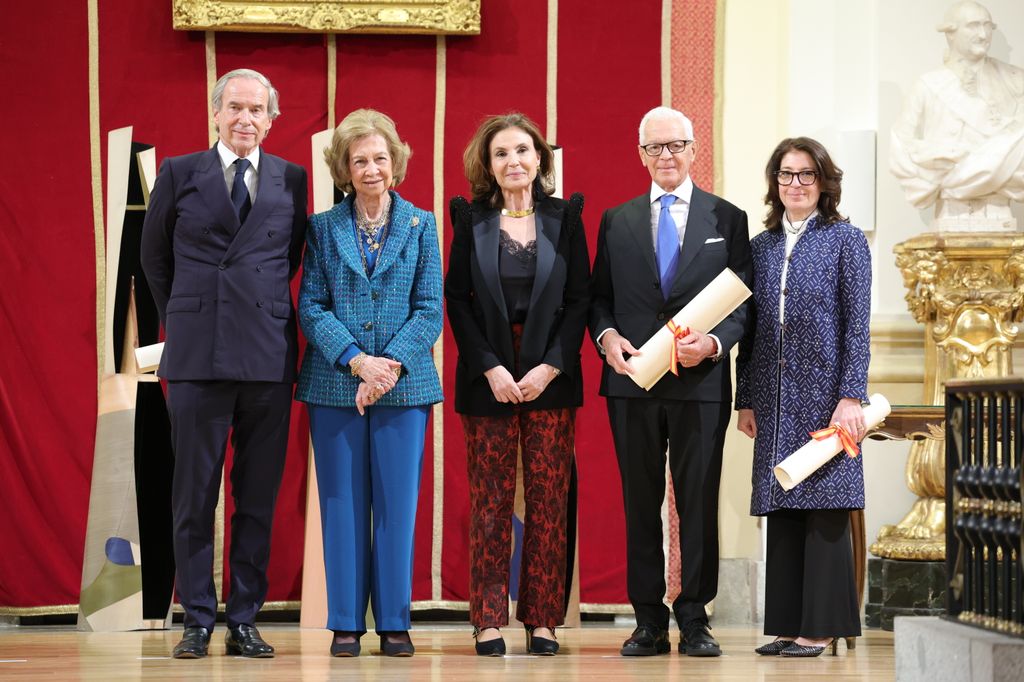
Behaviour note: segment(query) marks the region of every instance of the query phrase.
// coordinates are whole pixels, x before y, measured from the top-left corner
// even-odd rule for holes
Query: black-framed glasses
[[[661,155],[663,151],[667,148],[671,154],[679,154],[686,150],[688,146],[692,144],[694,140],[677,140],[664,143],[653,143],[639,146],[644,150],[646,154],[652,157],[657,157]]]
[[[782,170],[773,172],[776,178],[779,185],[788,186],[793,183],[795,177],[799,184],[803,186],[813,185],[817,179],[819,174],[817,171],[807,170],[796,172]]]

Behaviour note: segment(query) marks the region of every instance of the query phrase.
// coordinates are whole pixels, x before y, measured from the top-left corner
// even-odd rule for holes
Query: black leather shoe
[[[274,648],[262,639],[256,627],[251,625],[241,624],[229,629],[225,639],[226,654],[231,655],[238,655],[251,658],[269,658],[274,657]]]
[[[407,632],[380,633],[380,645],[381,651],[384,656],[395,657],[410,657],[414,655],[415,649]]]
[[[691,621],[683,627],[678,649],[680,654],[698,657],[714,657],[721,656],[721,649],[718,643],[711,635],[709,626],[701,621]]]
[[[172,657],[180,659],[193,659],[203,657],[207,655],[211,632],[207,628],[196,626],[185,628],[182,638],[178,644],[173,648]]]
[[[527,653],[534,655],[555,655],[559,649],[559,643],[554,639],[550,639],[539,637],[534,635],[535,626],[526,625],[526,643]],[[550,628],[553,636],[554,634],[554,628]]]
[[[330,653],[332,657],[358,657],[361,651],[360,639],[361,633],[341,631],[334,631],[330,648]],[[352,642],[339,642],[338,637],[346,638],[350,637],[354,638]]]
[[[630,638],[626,640],[620,650],[620,654],[624,656],[650,656],[670,653],[671,647],[667,630],[653,625],[644,625],[637,626]]]

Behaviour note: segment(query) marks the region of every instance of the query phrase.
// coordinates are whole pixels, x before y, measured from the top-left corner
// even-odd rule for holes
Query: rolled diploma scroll
[[[737,275],[727,267],[671,319],[681,328],[708,333],[744,302],[752,293]],[[649,390],[669,371],[671,355],[675,339],[667,325],[662,327],[639,349],[642,354],[630,358],[627,362],[635,371],[629,377],[642,388]]]
[[[785,459],[773,469],[774,475],[784,490],[789,491],[843,450],[839,437],[833,435],[820,441],[812,439],[806,444]],[[869,404],[863,408],[866,431],[880,424],[891,411],[890,404],[882,394],[876,393],[869,397]]]

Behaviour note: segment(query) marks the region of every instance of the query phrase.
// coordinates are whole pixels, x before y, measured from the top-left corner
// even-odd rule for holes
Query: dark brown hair
[[[785,209],[780,197],[778,181],[775,174],[780,168],[783,157],[791,151],[805,152],[810,156],[818,173],[817,181],[820,193],[816,209],[825,225],[848,220],[839,214],[838,207],[841,196],[841,181],[844,173],[834,163],[824,146],[816,140],[806,137],[796,137],[783,139],[774,150],[766,166],[765,175],[768,190],[763,202],[770,208],[763,223],[768,230],[780,228]]]
[[[485,203],[494,208],[503,207],[503,198],[499,185],[491,172],[489,144],[498,132],[510,128],[519,128],[532,138],[534,147],[539,154],[540,164],[534,184],[534,196],[551,195],[554,191],[554,155],[550,146],[544,139],[535,123],[522,113],[512,112],[506,114],[491,116],[483,121],[469,143],[464,153],[464,163],[465,175],[470,184],[470,189],[473,200]]]

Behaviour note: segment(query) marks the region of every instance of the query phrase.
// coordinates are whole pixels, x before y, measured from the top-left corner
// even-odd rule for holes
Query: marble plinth
[[[867,595],[865,610],[865,624],[869,627],[879,627],[892,632],[894,619],[898,616],[938,616],[944,612],[946,591],[945,563],[938,561],[914,561],[887,559],[873,557],[868,560]]]

